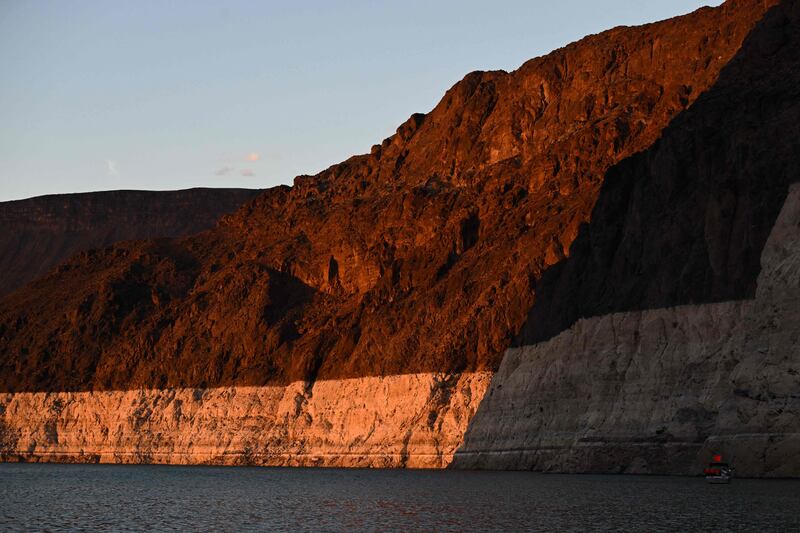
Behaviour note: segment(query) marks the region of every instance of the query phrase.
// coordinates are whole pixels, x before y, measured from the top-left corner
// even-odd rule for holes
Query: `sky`
[[[452,85],[472,70],[513,70],[526,61],[588,35],[616,26],[652,22],[722,2],[711,0],[524,0],[244,1],[0,0],[0,201],[56,193],[122,189],[168,190],[199,186],[264,188],[291,182],[296,175],[316,173],[355,154],[364,153],[392,133],[412,112],[429,112]]]

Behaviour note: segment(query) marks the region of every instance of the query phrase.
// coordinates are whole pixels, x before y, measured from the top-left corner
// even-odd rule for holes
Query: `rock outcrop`
[[[102,248],[124,240],[176,237],[194,234],[212,228],[220,217],[235,210],[261,192],[257,190],[235,189],[191,189],[179,191],[117,191],[51,195],[16,201],[0,202],[0,298],[50,270],[77,253],[96,248]]]
[[[454,466],[691,473],[694,463],[718,439],[750,475],[800,475],[791,458],[797,425],[795,385],[797,325],[793,315],[791,223],[775,225],[782,205],[790,220],[797,197],[786,195],[798,167],[799,7],[793,0],[729,0],[723,6],[643,27],[612,29],[528,62],[513,72],[475,72],[454,86],[429,114],[416,114],[370,152],[256,197],[208,232],[185,238],[130,242],[82,254],[0,302],[0,455],[6,459],[414,466],[446,466],[458,446]]]

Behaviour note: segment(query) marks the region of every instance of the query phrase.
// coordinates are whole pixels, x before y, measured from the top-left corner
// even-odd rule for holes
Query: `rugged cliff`
[[[496,402],[512,364],[533,344],[557,335],[583,316],[754,297],[763,248],[785,199],[796,155],[797,2],[731,0],[720,7],[641,27],[612,29],[526,63],[514,72],[473,72],[452,88],[429,114],[415,114],[382,144],[312,177],[298,176],[293,187],[269,189],[204,234],[177,239],[127,243],[81,255],[0,302],[0,453],[10,459],[435,466],[447,465],[477,409],[456,464],[560,469],[570,449],[551,461],[496,461],[515,438],[531,439],[540,426],[486,425],[494,418],[519,416],[515,395]],[[547,352],[565,368],[562,375],[605,386],[570,366],[570,353]],[[648,379],[666,388],[658,395],[681,394],[680,382],[654,372]],[[688,471],[683,456],[650,471]],[[765,435],[773,428],[759,410],[750,426]],[[573,470],[603,470],[599,460],[579,462]],[[583,426],[556,412],[576,435]],[[500,366],[485,402],[481,403],[491,374]],[[539,384],[536,368],[519,380]],[[521,347],[502,355],[514,338]]]
[[[583,227],[566,260],[546,273],[537,287],[537,301],[518,340],[519,347],[509,350],[457,456],[456,465],[567,471],[694,473],[714,451],[723,451],[743,475],[797,476],[800,470],[800,186],[788,187],[800,179],[800,10],[797,2],[788,2],[771,11],[748,38],[713,87],[672,123],[653,147],[619,164],[608,173],[590,223]]]
[[[53,195],[0,203],[0,298],[50,270],[63,261],[82,251],[105,247],[120,241],[189,235],[212,228],[220,217],[235,210],[260,192],[256,190],[234,189],[189,189],[191,190],[157,192],[143,191],[119,191]]]

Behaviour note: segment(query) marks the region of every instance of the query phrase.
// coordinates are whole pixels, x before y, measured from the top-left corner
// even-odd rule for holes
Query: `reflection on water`
[[[0,530],[124,530],[313,531],[384,530],[460,531],[521,530],[529,531],[622,529],[644,531],[707,530],[800,531],[800,481],[735,480],[731,485],[707,485],[702,479],[630,476],[575,476],[506,472],[426,471],[145,466],[0,464]]]

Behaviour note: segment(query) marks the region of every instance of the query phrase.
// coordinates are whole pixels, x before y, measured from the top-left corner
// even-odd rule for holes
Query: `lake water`
[[[700,478],[625,476],[576,476],[510,472],[307,469],[220,467],[12,464],[0,464],[0,530],[17,531],[107,530],[120,531],[160,530],[243,531],[346,531],[358,530],[399,531],[565,531],[607,530],[668,531],[693,530],[800,531],[800,481],[735,480],[731,485],[708,485]]]

